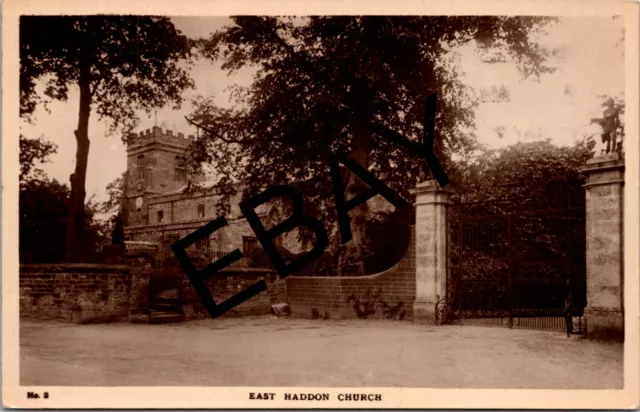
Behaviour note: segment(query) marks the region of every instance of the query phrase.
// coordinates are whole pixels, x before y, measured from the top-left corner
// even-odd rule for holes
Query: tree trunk
[[[76,164],[74,173],[70,176],[71,190],[69,205],[69,210],[67,223],[66,244],[66,261],[71,262],[80,262],[83,258],[83,254],[80,248],[82,244],[84,228],[85,196],[86,176],[90,143],[88,136],[88,128],[91,106],[90,75],[90,70],[88,64],[81,64],[80,69],[79,84],[80,92],[79,113],[78,126],[74,133],[77,141]]]
[[[366,223],[370,213],[370,209],[367,202],[366,202],[349,211],[352,234],[352,240],[346,244],[340,266],[340,276],[347,267],[347,265],[361,273],[365,273],[364,259],[368,249],[368,241],[365,235]],[[370,141],[370,136],[367,128],[361,128],[365,130],[355,131],[353,146],[351,152],[351,156],[358,164],[366,169],[369,165]],[[363,184],[354,173],[349,172],[347,181],[345,185],[346,198],[351,199],[361,192],[364,188]]]
[[[353,130],[353,138],[351,148],[351,158],[364,168],[368,169],[372,141],[370,124],[372,120],[372,114],[370,104],[370,94],[367,86],[361,82],[356,82],[354,89],[354,104],[357,109],[354,115]],[[354,269],[360,273],[365,273],[364,259],[368,250],[368,240],[365,235],[366,225],[367,220],[370,216],[370,208],[366,202],[349,211],[352,234],[352,240],[345,244],[339,258],[339,277],[347,272]],[[345,196],[347,200],[352,198],[364,190],[367,186],[353,173],[348,171],[348,177],[345,186]]]

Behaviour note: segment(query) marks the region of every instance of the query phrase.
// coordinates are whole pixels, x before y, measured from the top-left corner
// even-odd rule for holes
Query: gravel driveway
[[[623,383],[623,344],[588,341],[575,336],[568,338],[563,333],[466,326],[431,327],[404,322],[371,320],[317,321],[264,316],[195,321],[177,324],[151,325],[118,324],[82,325],[22,320],[20,329],[21,349],[21,385],[135,386],[178,385],[224,386],[423,387],[439,388],[501,388],[572,389],[621,388]]]

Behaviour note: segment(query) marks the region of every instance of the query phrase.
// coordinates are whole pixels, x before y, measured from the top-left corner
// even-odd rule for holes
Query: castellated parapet
[[[135,150],[153,143],[160,143],[177,148],[184,149],[192,142],[194,141],[194,136],[190,135],[186,136],[182,133],[174,133],[174,131],[167,129],[163,132],[163,128],[156,126],[152,127],[152,128],[144,130],[139,133],[132,133],[129,137],[127,151]]]
[[[187,172],[183,162],[189,144],[194,141],[194,135],[189,135],[185,138],[184,133],[175,133],[171,130],[164,130],[160,127],[154,127],[129,136],[127,148],[127,167],[125,189],[123,204],[125,225],[139,225],[149,221],[149,197],[166,194],[185,186],[187,182]]]

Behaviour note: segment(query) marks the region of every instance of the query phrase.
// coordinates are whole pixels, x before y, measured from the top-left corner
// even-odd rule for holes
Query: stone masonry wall
[[[624,332],[624,285],[623,258],[624,248],[623,244],[624,232],[624,162],[618,158],[618,154],[610,154],[591,159],[583,171],[588,177],[586,185],[586,234],[587,254],[586,258],[587,268],[587,306],[585,313],[587,324],[587,334],[593,336],[622,337]]]
[[[75,322],[93,317],[115,315],[126,317],[129,311],[130,285],[131,274],[129,267],[120,265],[66,264],[29,264],[20,266],[19,284],[20,296],[20,317],[57,320]]]
[[[591,295],[590,305],[594,307],[608,307],[611,303],[618,304],[622,293],[622,280],[620,274],[622,251],[620,245],[622,226],[622,218],[619,208],[610,206],[621,204],[622,192],[621,188],[613,185],[592,187],[588,192],[589,204],[587,217],[589,221],[589,254],[587,258],[587,263],[590,269],[606,276],[606,279],[590,279],[595,287],[600,287],[597,293]],[[598,280],[604,281],[597,284]]]

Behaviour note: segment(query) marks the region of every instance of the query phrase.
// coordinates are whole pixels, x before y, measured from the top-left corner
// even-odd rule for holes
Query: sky
[[[503,86],[509,90],[510,101],[498,103],[489,102],[481,103],[476,112],[476,133],[479,142],[490,147],[501,147],[521,141],[539,140],[549,138],[557,145],[571,145],[585,133],[594,133],[599,130],[589,122],[591,118],[601,114],[599,95],[622,96],[624,89],[624,63],[622,35],[623,21],[609,17],[573,17],[560,19],[539,41],[544,45],[567,51],[564,59],[552,62],[557,70],[552,74],[545,74],[539,80],[522,78],[513,62],[485,63],[474,46],[461,48],[455,52],[464,73],[462,80],[479,94],[482,89]],[[59,150],[41,167],[50,177],[66,183],[75,166],[76,143],[73,133],[77,125],[79,94],[77,89],[71,89],[67,102],[50,102],[48,112],[41,108],[37,109],[32,125],[22,122],[21,133],[28,137],[43,137],[56,143]],[[196,61],[190,72],[196,87],[184,93],[185,103],[179,111],[170,108],[160,109],[150,116],[141,113],[140,131],[155,125],[188,135],[197,133],[183,118],[191,112],[189,101],[198,95],[214,98],[218,105],[230,106],[228,86],[235,84],[246,85],[251,83],[252,72],[244,69],[230,76],[217,65],[204,59]],[[107,136],[105,123],[100,122],[95,114],[90,118],[89,133],[91,141],[86,186],[87,197],[98,201],[107,200],[105,187],[126,169],[126,147],[117,136]],[[227,17],[177,17],[172,19],[176,27],[189,37],[202,37],[231,23]]]

